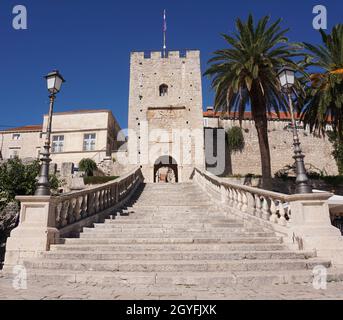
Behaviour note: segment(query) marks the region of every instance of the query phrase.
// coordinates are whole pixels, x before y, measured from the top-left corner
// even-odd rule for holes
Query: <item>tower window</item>
[[[160,84],[159,90],[159,94],[160,96],[164,96],[168,95],[168,85],[164,84],[162,84],[161,86]]]

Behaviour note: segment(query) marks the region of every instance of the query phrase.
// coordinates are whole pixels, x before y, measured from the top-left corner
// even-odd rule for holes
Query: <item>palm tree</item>
[[[319,67],[321,72],[311,74],[309,77],[310,85],[307,89],[307,101],[302,112],[302,117],[305,123],[309,125],[312,131],[317,131],[325,135],[327,124],[331,124],[340,144],[343,144],[343,24],[338,24],[332,30],[331,34],[327,34],[320,29],[323,45],[314,46],[308,43],[303,43],[309,57],[305,66]]]
[[[298,66],[290,59],[295,56],[294,49],[287,44],[288,40],[285,36],[289,29],[282,30],[280,25],[281,19],[269,25],[270,17],[266,16],[255,25],[251,13],[246,23],[237,18],[236,25],[237,32],[232,35],[222,34],[224,40],[229,44],[229,48],[215,51],[213,58],[208,61],[211,65],[205,73],[212,78],[212,87],[215,92],[215,111],[236,111],[241,122],[246,109],[250,106],[253,118],[258,135],[264,188],[270,188],[271,168],[270,151],[268,137],[268,128],[267,113],[275,112],[279,115],[280,111],[287,112],[287,105],[278,80],[278,70],[283,66],[290,66],[298,71]]]

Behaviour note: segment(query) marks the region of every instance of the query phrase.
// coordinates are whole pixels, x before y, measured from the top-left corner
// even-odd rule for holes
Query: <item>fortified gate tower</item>
[[[161,52],[152,52],[148,54],[141,52],[131,52],[130,73],[129,118],[129,137],[128,150],[131,164],[141,165],[146,182],[188,182],[195,166],[204,168],[204,137],[200,59],[200,51],[191,50],[182,55],[179,51],[171,51],[163,58]]]

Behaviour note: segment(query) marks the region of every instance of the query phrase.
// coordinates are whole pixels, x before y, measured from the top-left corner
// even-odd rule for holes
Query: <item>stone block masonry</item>
[[[329,175],[338,175],[338,170],[335,160],[332,155],[333,148],[327,138],[314,137],[309,131],[299,129],[299,135],[302,149],[305,156],[305,160],[306,168],[312,170],[316,171],[320,170]],[[272,170],[273,174],[285,167],[294,163],[293,155],[293,138],[291,129],[284,129],[288,126],[288,121],[269,121],[268,125]],[[261,162],[258,139],[256,129],[253,121],[243,120],[242,125],[245,141],[245,147],[243,151],[235,153],[231,155],[233,173],[245,175],[250,173],[255,174],[261,174]],[[239,122],[232,120],[220,120],[220,126],[227,129],[233,126],[239,126]]]
[[[154,182],[156,172],[154,168],[160,157],[164,156],[175,161],[177,165],[176,173],[181,183],[189,180],[195,165],[204,165],[203,153],[204,147],[203,127],[201,74],[200,65],[200,51],[192,50],[183,55],[178,51],[170,51],[167,58],[162,58],[161,52],[151,52],[148,56],[141,52],[135,52],[131,53],[130,76],[129,121],[129,156],[133,161],[132,165],[141,164],[143,173],[147,182]],[[179,150],[175,151],[176,143],[173,131],[186,132],[190,134],[181,134],[182,138],[179,146]],[[159,135],[162,130],[165,136]],[[201,151],[196,155],[196,149]]]

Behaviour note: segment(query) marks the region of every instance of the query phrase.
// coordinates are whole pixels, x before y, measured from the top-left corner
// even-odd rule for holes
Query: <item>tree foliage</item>
[[[340,140],[335,132],[329,132],[328,134],[330,142],[334,145],[333,146],[334,150],[332,154],[336,161],[339,173],[339,175],[343,176],[343,141],[340,141]]]
[[[97,168],[97,166],[94,160],[87,158],[85,158],[81,160],[79,164],[79,168],[80,170],[85,172],[86,174],[86,176],[93,176],[94,172]]]
[[[251,107],[252,116],[258,133],[263,177],[265,182],[271,178],[270,150],[268,139],[268,129],[267,112],[274,112],[279,115],[280,111],[287,111],[287,103],[282,92],[278,77],[278,71],[284,66],[289,66],[298,71],[299,67],[291,58],[298,55],[288,43],[286,36],[288,29],[282,30],[280,25],[281,19],[269,24],[270,17],[264,17],[255,24],[251,13],[245,23],[237,18],[236,25],[237,32],[231,35],[222,34],[229,47],[214,52],[214,57],[208,61],[211,65],[205,73],[212,78],[212,87],[215,92],[215,109],[223,111],[236,112],[242,122],[246,108]]]
[[[302,112],[302,117],[305,123],[309,125],[312,131],[316,131],[325,135],[327,123],[332,125],[333,129],[337,136],[337,139],[341,142],[338,144],[343,144],[343,24],[339,24],[332,28],[331,34],[326,34],[322,29],[320,32],[323,44],[317,46],[307,43],[303,44],[308,55],[306,67],[310,67],[319,68],[320,72],[309,75],[308,80],[307,101]]]
[[[237,126],[228,129],[226,133],[226,139],[228,147],[231,153],[232,152],[242,152],[245,146],[245,141],[244,136],[242,130],[242,128]]]
[[[16,159],[11,159],[5,162],[0,165],[0,210],[8,203],[14,200],[17,195],[33,195],[35,192],[37,184],[37,179],[36,179],[39,174],[40,169],[40,165],[38,161],[36,161],[26,164],[23,163],[21,159],[15,158]],[[59,186],[59,182],[56,176],[50,176],[51,189],[57,189]]]

